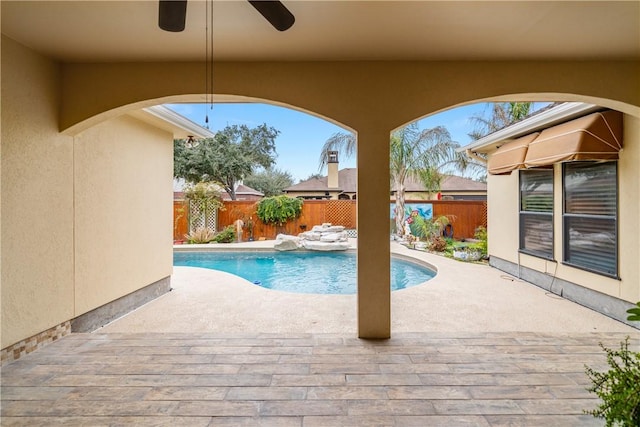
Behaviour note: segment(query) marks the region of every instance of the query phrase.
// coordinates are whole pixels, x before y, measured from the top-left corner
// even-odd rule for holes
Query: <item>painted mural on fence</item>
[[[425,220],[429,220],[433,218],[433,203],[406,203],[404,207],[405,208],[404,221],[409,224],[412,234],[416,235],[416,230],[414,230],[412,226],[414,222],[414,218],[417,216],[422,216]],[[390,203],[390,216],[392,229],[396,228],[395,227],[395,203]]]

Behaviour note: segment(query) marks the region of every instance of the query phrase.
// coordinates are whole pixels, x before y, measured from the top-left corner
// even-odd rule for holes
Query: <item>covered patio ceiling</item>
[[[214,1],[214,54],[217,61],[338,61],[371,60],[403,61],[484,60],[637,60],[640,56],[640,1],[574,1],[562,2],[540,1],[330,1],[284,0],[296,18],[295,26],[283,33],[276,31],[244,0]],[[205,1],[188,0],[186,31],[181,33],[169,33],[159,29],[157,23],[158,1],[8,1],[2,0],[2,33],[21,43],[60,62],[116,62],[203,61],[205,54]]]

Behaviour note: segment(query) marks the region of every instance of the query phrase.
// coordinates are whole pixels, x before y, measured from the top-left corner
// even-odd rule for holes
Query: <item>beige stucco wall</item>
[[[172,196],[173,152],[172,135],[128,116],[123,116],[100,124],[75,137],[75,316],[79,315],[117,298],[170,275],[172,270]]]
[[[280,62],[215,62],[214,67],[216,95],[222,99],[259,99],[303,110],[335,122],[357,132],[366,128],[382,130],[387,135],[396,128],[424,116],[459,105],[489,99],[522,101],[535,100],[579,101],[596,103],[640,116],[640,61],[598,61],[402,61]],[[61,111],[61,129],[72,132],[100,121],[106,116],[119,114],[134,105],[138,107],[173,101],[203,102],[202,85],[205,63],[120,63],[116,64],[65,64],[63,68],[64,90]],[[358,149],[370,146],[360,135]]]
[[[518,216],[519,214],[518,175],[517,171],[507,175],[494,175],[488,174],[487,181],[488,188],[487,199],[487,227],[489,232],[488,237],[488,246],[489,254],[514,263],[518,263]]]
[[[1,244],[2,348],[50,328],[171,274],[172,264],[172,135],[130,117],[112,118],[74,137],[59,133],[58,107],[60,103],[60,67],[3,36],[2,43],[1,139],[2,143]]]
[[[518,210],[519,206],[518,172],[514,171],[509,175],[489,175],[488,219],[489,235],[489,251],[490,255],[530,268],[611,296],[631,302],[640,301],[640,239],[640,200],[639,195],[640,186],[640,118],[624,115],[624,148],[620,153],[618,165],[619,199],[619,272],[620,280],[614,279],[562,264],[563,253],[562,198],[562,167],[558,163],[554,168],[554,257],[557,262],[549,261],[525,254],[518,254],[519,238]]]
[[[73,316],[73,139],[58,132],[58,106],[60,102],[59,81],[60,71],[57,65],[2,37],[1,131],[2,151],[2,213],[1,236],[2,269],[1,276],[2,306],[2,348],[67,320]]]
[[[619,214],[620,222],[619,228],[620,266],[620,275],[622,279],[620,291],[620,298],[633,302],[640,301],[640,250],[640,117],[625,115],[624,120],[625,124],[623,138],[625,145],[620,155],[619,166],[619,190],[620,210]]]

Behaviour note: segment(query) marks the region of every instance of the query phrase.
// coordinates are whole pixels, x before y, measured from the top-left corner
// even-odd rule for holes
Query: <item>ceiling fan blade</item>
[[[159,6],[158,23],[160,28],[166,31],[175,32],[182,32],[185,28],[187,0],[159,0]]]
[[[248,0],[255,9],[275,28],[279,31],[284,31],[290,28],[295,23],[295,17],[280,1],[264,0]]]

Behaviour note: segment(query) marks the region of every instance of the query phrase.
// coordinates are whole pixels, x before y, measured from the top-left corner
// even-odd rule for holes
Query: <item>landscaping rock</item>
[[[313,240],[318,241],[322,238],[322,233],[320,232],[309,231],[301,233],[297,236],[304,240]]]
[[[276,237],[276,241],[274,244],[274,249],[280,251],[289,251],[298,249],[301,245],[301,241],[299,237],[281,234]]]
[[[344,231],[345,227],[343,226],[334,226],[329,223],[325,223],[321,225],[319,225],[313,226],[313,227],[311,231],[315,232],[328,233],[335,233]]]
[[[348,237],[347,233],[343,231],[344,232],[334,233],[323,233],[320,238],[319,240],[323,242],[336,242],[347,241]]]
[[[332,226],[329,224],[324,224],[320,226],[314,226],[311,231],[300,233],[297,237],[283,234],[277,236],[276,241],[274,245],[274,249],[279,250],[293,250],[298,248],[302,248],[310,250],[325,251],[346,250],[350,248],[348,240],[348,235],[343,226]]]
[[[346,250],[350,248],[350,244],[347,242],[332,242],[314,241],[310,241],[302,241],[302,247],[309,250],[320,251],[341,251]]]

